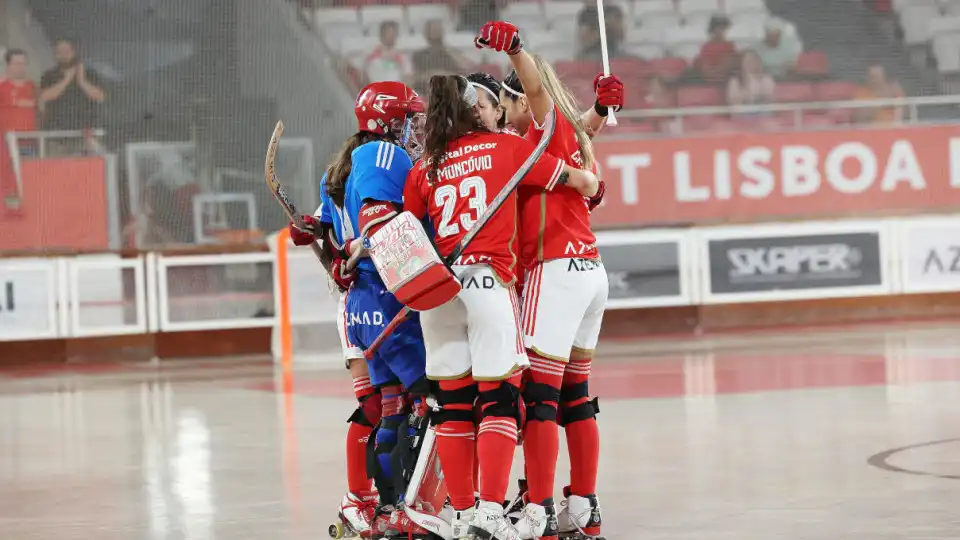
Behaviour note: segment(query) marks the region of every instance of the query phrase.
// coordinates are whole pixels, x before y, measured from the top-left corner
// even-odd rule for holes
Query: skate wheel
[[[330,538],[338,540],[344,537],[345,533],[344,527],[342,523],[334,523],[329,526],[328,531]]]

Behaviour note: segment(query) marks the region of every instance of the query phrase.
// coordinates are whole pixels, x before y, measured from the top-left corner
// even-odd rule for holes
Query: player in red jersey
[[[596,400],[589,400],[587,380],[607,298],[608,284],[590,226],[590,211],[602,199],[603,187],[591,199],[566,191],[548,192],[523,185],[520,189],[522,264],[526,273],[522,321],[531,368],[522,394],[527,407],[524,448],[529,499],[516,526],[522,538],[555,538],[560,534],[600,535],[600,509],[596,494],[596,479],[599,456],[599,435],[595,418],[597,411]],[[483,27],[476,41],[477,46],[507,52],[515,70],[504,81],[501,99],[511,124],[530,141],[537,142],[542,135],[546,114],[558,114],[556,130],[547,150],[572,167],[590,170],[595,168],[591,134],[574,105],[574,100],[546,61],[524,52],[517,27],[507,22],[490,22]],[[554,505],[554,478],[559,445],[558,419],[565,427],[571,462],[571,484],[565,491],[567,506],[557,517]],[[599,128],[607,108],[595,107],[595,126]]]
[[[471,535],[486,539],[515,540],[517,533],[502,513],[521,416],[518,403],[521,372],[528,364],[520,328],[520,306],[514,284],[517,259],[510,246],[517,231],[517,199],[510,197],[452,266],[463,286],[456,299],[420,315],[427,352],[427,377],[439,382],[436,397],[442,408],[434,420],[437,426],[437,450],[455,515],[452,523],[455,539]],[[517,136],[490,133],[481,123],[477,109],[477,90],[462,76],[435,76],[430,79],[424,157],[410,173],[404,191],[404,209],[422,219],[428,217],[433,226],[436,246],[441,255],[449,255],[533,150],[535,145]],[[567,166],[561,160],[545,155],[524,178],[524,183],[541,191],[564,190],[581,197],[594,195],[599,184],[594,174]],[[475,449],[480,465],[480,499],[476,506],[472,468]],[[482,417],[477,428],[473,408],[477,401]]]

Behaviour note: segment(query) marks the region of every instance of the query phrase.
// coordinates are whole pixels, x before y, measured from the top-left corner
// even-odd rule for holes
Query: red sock
[[[371,491],[372,487],[372,479],[368,477],[366,451],[368,438],[374,428],[350,422],[346,442],[346,455],[348,490],[359,495]],[[363,401],[361,407],[368,422],[375,425],[379,419],[381,406],[378,396],[371,396],[367,401]],[[376,389],[371,385],[368,376],[361,376],[353,379],[354,392],[358,400],[375,393]]]
[[[473,477],[474,489],[481,484],[479,479],[480,475],[479,462],[480,464],[479,457],[477,454],[477,450],[478,448],[475,444],[474,449],[475,456],[474,454],[473,471]],[[475,431],[477,426],[475,426]],[[476,437],[476,430],[475,435]]]
[[[571,466],[571,479],[570,492],[576,495],[583,496],[596,493],[596,485],[598,470],[600,448],[599,431],[595,417],[584,420],[578,421],[565,425],[565,430]],[[589,376],[591,359],[587,358],[573,361],[569,364],[563,381],[564,386],[587,381]],[[572,402],[562,404],[565,409],[587,402],[590,398],[581,398]]]
[[[555,473],[559,450],[559,429],[555,419],[551,421],[535,420],[528,415],[523,446],[524,452],[529,501],[538,504],[554,496]],[[531,364],[528,376],[529,380],[527,384],[536,383],[550,386],[558,391],[562,383],[565,365],[558,361],[545,358],[529,349],[528,354]],[[544,405],[558,406],[557,401],[545,401]]]
[[[486,416],[481,422],[477,439],[477,451],[480,463],[480,497],[483,501],[502,503],[505,499],[509,484],[512,462],[517,443],[518,427],[516,419],[511,417]],[[495,390],[505,383],[518,387],[520,380],[520,373],[506,380],[500,381],[480,381],[479,392]]]
[[[438,425],[436,442],[438,455],[451,502],[455,510],[463,510],[475,504],[475,492],[473,471],[476,446],[475,427],[474,422],[452,421]],[[450,391],[459,389],[474,384],[472,378],[468,376],[460,379],[439,381],[440,389]],[[472,405],[455,405],[446,405],[452,410],[472,410]]]
[[[348,430],[346,444],[347,478],[349,491],[356,494],[363,494],[371,491],[372,482],[367,473],[367,441],[373,428],[350,422]]]

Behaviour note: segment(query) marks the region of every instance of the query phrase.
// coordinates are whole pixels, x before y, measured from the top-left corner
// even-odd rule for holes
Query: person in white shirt
[[[399,24],[394,21],[384,21],[380,27],[380,43],[364,60],[364,73],[368,82],[391,81],[403,82],[408,80],[412,73],[411,61],[408,55],[396,49],[396,44],[399,32]]]
[[[765,28],[765,36],[763,41],[758,44],[755,50],[761,61],[767,73],[777,78],[785,77],[793,70],[803,49],[802,43],[797,35],[795,30],[791,28],[781,19],[774,17],[767,21]]]

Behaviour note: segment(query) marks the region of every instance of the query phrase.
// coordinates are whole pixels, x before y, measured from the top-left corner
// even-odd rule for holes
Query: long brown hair
[[[326,186],[327,194],[337,206],[344,207],[345,185],[352,168],[352,152],[360,146],[368,142],[383,139],[381,135],[365,131],[360,131],[349,137],[329,165],[327,169]]]
[[[466,103],[463,97],[469,83],[464,77],[455,75],[435,75],[429,79],[428,104],[425,126],[425,140],[424,157],[429,160],[428,179],[431,183],[437,181],[440,162],[450,143],[471,131],[488,131],[482,124],[474,107]]]

